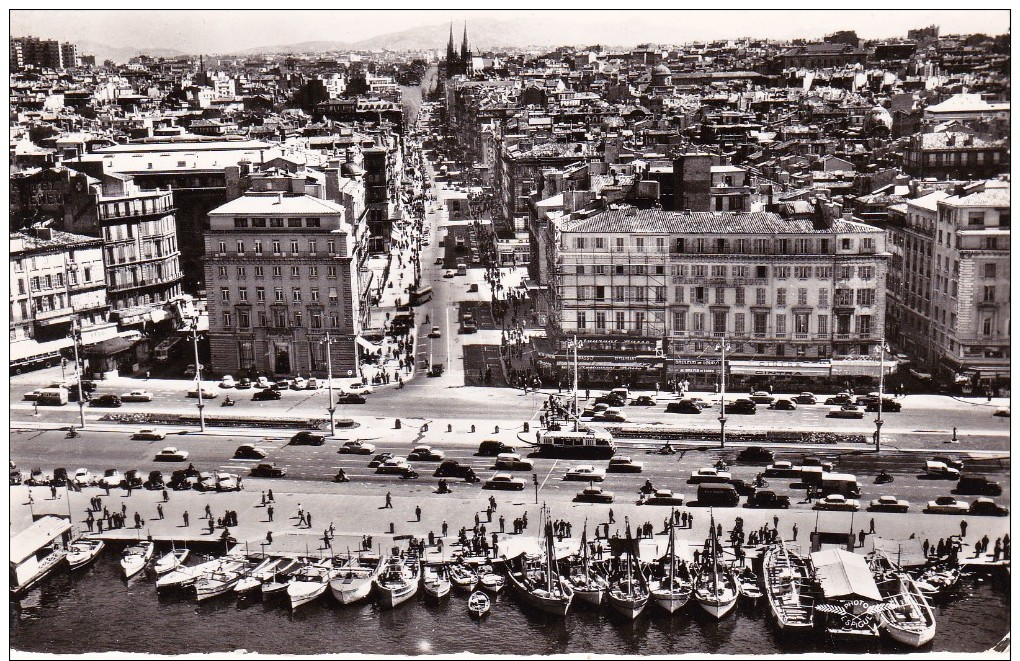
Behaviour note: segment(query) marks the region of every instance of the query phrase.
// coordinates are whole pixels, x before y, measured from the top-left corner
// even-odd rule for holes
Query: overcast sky
[[[900,10],[808,11],[804,10],[726,11],[604,10],[590,9],[565,11],[516,10],[476,11],[462,10],[272,10],[54,10],[13,10],[9,13],[11,34],[75,41],[87,40],[117,47],[166,47],[188,52],[224,53],[253,47],[280,45],[316,40],[357,41],[390,32],[451,21],[526,20],[533,25],[534,43],[598,43],[627,45],[641,42],[668,43],[748,36],[767,38],[820,37],[835,30],[854,29],[862,39],[905,36],[907,29],[939,24],[943,33],[972,33],[1001,34],[1009,29],[1009,10]]]

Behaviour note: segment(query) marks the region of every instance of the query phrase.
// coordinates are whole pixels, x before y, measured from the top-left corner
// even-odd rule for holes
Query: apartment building
[[[304,195],[289,195],[282,193],[249,193],[209,212],[210,229],[205,233],[205,277],[208,287],[209,332],[212,372],[225,374],[326,376],[326,332],[331,334],[331,357],[334,374],[340,375],[357,369],[357,340],[361,327],[361,308],[353,234],[340,204]]]
[[[665,380],[678,375],[712,384],[718,376],[718,359],[714,346],[726,339],[734,373],[741,360],[776,363],[771,373],[797,376],[814,373],[810,364],[828,371],[831,359],[876,357],[884,332],[886,251],[884,231],[843,217],[789,220],[774,213],[680,212],[618,206],[588,217],[555,222],[550,319],[554,334],[578,339],[613,356],[602,366],[618,375],[631,370],[632,380]],[[628,367],[627,354],[640,358]]]

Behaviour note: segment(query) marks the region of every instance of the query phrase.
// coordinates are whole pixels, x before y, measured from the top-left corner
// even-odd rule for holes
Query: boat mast
[[[712,560],[712,569],[714,596],[716,599],[718,595],[718,568],[716,552],[716,530],[714,522],[714,513],[710,511],[710,523],[711,527],[710,532]]]
[[[553,596],[553,571],[552,567],[555,556],[555,551],[553,541],[553,534],[551,521],[548,512],[543,508],[545,515],[546,553],[547,556],[546,561],[547,589],[550,595]]]
[[[583,571],[586,584],[591,584],[590,571],[590,566],[588,548],[586,534],[587,518],[585,521],[581,539]]]
[[[674,516],[675,512],[671,507],[670,522],[670,537],[668,545],[668,559],[670,564],[669,581],[669,588],[672,592],[675,588],[675,518]]]
[[[633,543],[629,526],[629,520],[627,526],[627,550],[628,554],[627,561],[627,583],[628,589],[627,591],[628,597],[633,597],[633,584],[632,565]]]

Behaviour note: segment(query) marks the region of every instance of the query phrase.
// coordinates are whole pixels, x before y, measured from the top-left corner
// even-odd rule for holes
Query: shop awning
[[[809,554],[816,569],[816,576],[825,598],[838,598],[855,596],[880,601],[882,597],[875,582],[874,577],[864,557],[841,549],[829,549]]]
[[[738,375],[792,375],[829,376],[831,364],[828,360],[813,362],[755,361],[728,361],[729,374]]]
[[[356,343],[364,349],[373,353],[381,350],[381,346],[373,344],[361,336],[356,336]]]
[[[88,353],[92,355],[101,356],[110,356],[129,351],[138,342],[137,338],[115,337],[101,342],[89,348]]]

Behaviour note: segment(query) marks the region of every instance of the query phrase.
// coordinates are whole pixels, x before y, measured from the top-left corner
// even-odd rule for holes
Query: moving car
[[[224,375],[221,380],[219,387],[224,388],[234,388],[236,384],[234,379],[232,375]]]
[[[954,457],[946,456],[936,456],[932,457],[933,461],[941,462],[959,471],[964,470],[964,462]]]
[[[303,445],[322,446],[325,442],[325,436],[320,434],[316,434],[306,430],[303,430],[292,436],[289,442],[290,445]]]
[[[963,501],[958,501],[955,497],[949,496],[939,496],[934,500],[928,501],[923,513],[936,514],[968,514],[970,507],[970,503]]]
[[[410,469],[406,459],[402,457],[392,457],[376,468],[376,474],[400,474]]]
[[[979,497],[971,504],[968,513],[971,515],[994,516],[1008,516],[1008,509],[997,504],[989,498],[983,497]]]
[[[364,395],[372,394],[374,391],[373,386],[357,381],[346,384],[341,384],[342,392],[357,393]]]
[[[703,398],[694,396],[696,397],[689,397],[690,401],[694,402],[698,407],[704,410],[712,407],[712,403],[703,399]]]
[[[883,398],[881,408],[883,412],[901,412],[902,408],[902,404],[895,400],[888,398]],[[878,400],[867,403],[865,411],[869,412],[877,412],[879,407]]]
[[[795,478],[801,475],[800,467],[795,467],[790,461],[776,461],[765,469],[764,473],[766,477]]]
[[[656,406],[656,400],[653,396],[647,395],[640,395],[630,402],[630,406]]]
[[[162,430],[144,429],[134,433],[131,437],[132,440],[164,440],[167,434]]]
[[[239,476],[234,474],[218,472],[215,477],[215,490],[220,492],[229,491],[240,491],[240,485]]]
[[[151,392],[143,390],[132,390],[132,391],[124,393],[120,396],[123,403],[124,402],[150,402],[153,400],[153,396]]]
[[[203,387],[201,390],[201,395],[202,399],[214,399],[218,397],[218,393],[212,390],[208,390]],[[188,391],[187,397],[192,398],[199,398],[199,393],[197,388]]]
[[[336,399],[336,404],[365,404],[367,400],[363,395],[351,392],[346,392],[338,395]]]
[[[724,412],[730,414],[747,414],[752,415],[756,413],[757,404],[753,400],[745,398],[741,398],[731,402],[727,402],[724,406]]]
[[[252,397],[252,401],[272,401],[279,400],[283,397],[280,392],[271,388],[267,388],[265,389],[256,391]]]
[[[837,395],[828,398],[824,401],[825,405],[836,406],[841,406],[847,404],[853,404],[854,402],[852,395],[848,392],[843,392],[837,393]]]
[[[867,509],[870,512],[888,512],[903,513],[909,511],[909,501],[898,499],[894,496],[885,495],[871,501]]]
[[[567,471],[563,479],[575,481],[604,481],[606,473],[604,469],[598,468],[591,465],[579,465]]]
[[[261,463],[251,469],[249,474],[253,477],[263,477],[267,478],[282,477],[286,475],[287,471],[286,467],[279,467],[274,464],[265,463]]]
[[[242,444],[235,450],[234,457],[236,459],[264,459],[267,455],[266,451],[249,444]]]
[[[626,416],[622,411],[615,409],[608,409],[605,411],[597,413],[592,417],[592,421],[607,422],[626,422]]]
[[[122,406],[122,401],[119,396],[112,394],[104,394],[90,400],[90,406],[95,407],[103,407],[114,408]]]
[[[644,498],[639,504],[650,505],[682,506],[684,502],[684,496],[680,494],[674,495],[672,491],[668,489],[657,489],[654,493]]]
[[[516,477],[509,473],[497,473],[483,483],[483,489],[498,490],[511,490],[520,491],[525,488],[526,484],[524,479]]]
[[[855,512],[860,509],[859,501],[855,499],[849,499],[840,494],[830,494],[818,501],[813,506],[813,510],[830,511],[850,511]]]
[[[598,414],[604,413],[610,409],[610,405],[604,402],[599,403],[595,403],[593,407],[585,408],[582,412],[582,417],[592,417]]]
[[[163,449],[154,457],[154,461],[166,461],[177,462],[184,461],[188,458],[189,454],[187,451],[179,450],[174,447],[168,447]]]
[[[817,403],[817,398],[813,393],[805,391],[792,398],[799,404],[812,405]]]
[[[345,454],[351,454],[370,455],[374,453],[376,449],[373,444],[363,442],[358,440],[347,441],[339,448],[338,453]]]
[[[1011,417],[1011,410],[1008,408],[1000,408],[993,411],[993,416],[998,417]]]
[[[631,457],[627,456],[617,456],[610,459],[606,472],[615,473],[640,473],[643,469],[643,463],[633,461]]]
[[[694,414],[700,414],[703,409],[690,399],[682,399],[678,401],[668,403],[666,407],[665,411],[669,413]]]
[[[769,490],[756,490],[753,494],[748,497],[747,507],[751,508],[774,509],[788,509],[790,506],[790,498],[786,495],[777,494],[773,491]]]
[[[830,418],[853,419],[863,419],[865,412],[864,410],[857,406],[852,404],[845,404],[840,407],[830,409],[826,417]]]
[[[469,293],[479,292],[478,284],[477,283],[473,283],[471,284],[470,284],[468,289]]]
[[[790,411],[797,410],[798,406],[794,400],[785,398],[779,398],[769,407],[775,410],[783,410]]]
[[[1002,494],[1002,487],[998,482],[990,480],[986,477],[982,476],[964,476],[960,478],[952,492],[956,494],[971,495],[998,496]]]
[[[443,277],[448,279],[456,277],[455,276],[455,272],[451,270],[448,270],[444,272]]]
[[[479,446],[477,454],[480,456],[497,456],[502,453],[513,452],[514,448],[500,441],[494,440],[483,440]]]
[[[943,461],[926,461],[925,466],[925,474],[928,478],[958,480],[960,477],[960,472],[958,469],[948,466]]]
[[[430,331],[428,334],[428,338],[441,338],[441,329],[437,326],[432,326]]]
[[[774,451],[758,446],[750,446],[743,449],[736,457],[736,462],[744,464],[769,464],[774,461]]]
[[[577,493],[573,499],[575,502],[598,503],[608,504],[614,501],[614,492],[604,491],[600,486],[591,486],[583,489]]]
[[[434,477],[441,477],[464,478],[474,474],[473,467],[460,463],[455,460],[445,460],[438,466],[433,474]]]
[[[601,404],[605,404],[609,407],[618,407],[626,405],[626,399],[616,393],[608,393],[608,394],[597,397],[595,401],[596,405]]]
[[[777,399],[772,395],[765,391],[756,391],[751,393],[750,398],[753,401],[757,404],[770,405]]]
[[[435,265],[439,266],[443,265],[443,261],[444,261],[442,257],[437,257],[434,262]]]
[[[412,449],[407,458],[410,461],[442,461],[445,456],[444,450],[434,450],[431,446],[425,445],[420,445]]]
[[[806,456],[801,461],[801,467],[821,467],[824,472],[831,472],[834,466],[833,462],[826,461],[819,457],[815,456]]]
[[[391,452],[384,452],[376,455],[368,464],[368,468],[376,468],[384,463],[385,461],[394,457],[394,454]]]
[[[712,483],[728,483],[732,477],[731,473],[725,471],[721,471],[713,467],[706,467],[692,471],[688,482],[689,484]]]
[[[532,461],[527,459],[523,459],[518,453],[502,453],[497,456],[494,467],[498,470],[519,470],[528,471],[532,470],[534,465]]]
[[[41,389],[37,389],[29,392],[24,393],[23,399],[27,401],[37,401],[39,398],[41,393]]]

